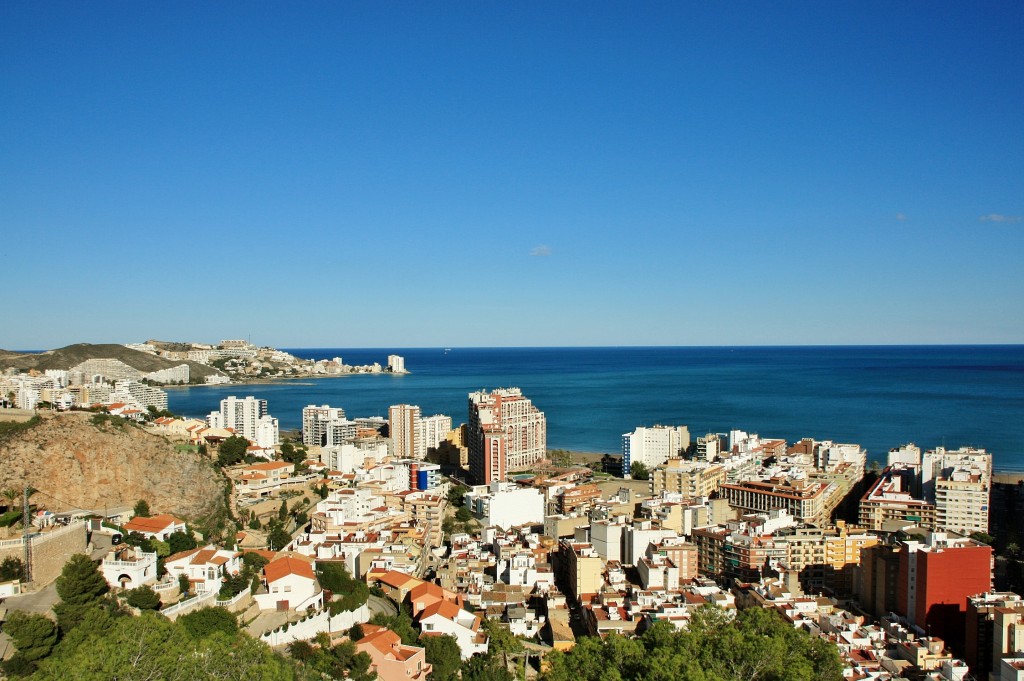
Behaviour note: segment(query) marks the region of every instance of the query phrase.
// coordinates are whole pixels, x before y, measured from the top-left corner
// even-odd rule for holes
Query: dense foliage
[[[842,667],[837,650],[827,642],[794,628],[773,612],[757,608],[744,609],[734,618],[718,608],[699,608],[691,618],[689,631],[678,631],[668,622],[657,622],[640,637],[631,639],[612,634],[603,640],[586,636],[568,653],[553,652],[548,658],[550,665],[544,681],[615,681],[619,680],[674,681],[681,679],[696,681],[842,681]]]
[[[62,623],[59,628],[53,621],[41,615],[12,612],[3,627],[18,651],[3,664],[3,672],[8,678],[29,677],[37,681],[76,679],[85,681],[186,680],[216,679],[221,680],[310,681],[323,678],[319,671],[307,669],[274,652],[265,644],[241,632],[234,615],[220,608],[203,609],[186,615],[173,622],[152,611],[143,611],[139,617],[128,616],[96,581],[97,568],[86,556],[77,556],[67,564],[58,581],[58,592],[64,601],[55,606]],[[369,681],[367,656],[356,659],[340,654],[358,673],[349,678]],[[69,624],[67,612],[59,608],[70,608],[75,620]]]
[[[344,563],[336,561],[317,562],[317,579],[321,586],[333,593],[334,599],[329,605],[332,615],[345,611],[353,611],[360,607],[367,602],[369,595],[369,589],[365,582],[351,577]]]
[[[218,462],[220,466],[228,466],[235,465],[244,461],[249,443],[247,439],[243,437],[235,435],[227,438],[218,445]]]
[[[149,517],[151,512],[150,507],[147,501],[143,499],[139,499],[136,503],[133,510],[134,516],[139,517]]]
[[[13,556],[9,556],[0,563],[0,582],[15,580],[20,580],[23,574],[24,565],[20,558]]]
[[[149,585],[144,585],[134,589],[127,591],[125,595],[127,603],[131,606],[143,610],[155,610],[159,608],[160,604],[160,600],[159,596]]]
[[[88,630],[78,630],[61,641],[52,656],[39,663],[39,670],[32,678],[39,681],[70,679],[141,679],[185,680],[202,679],[252,679],[283,680],[295,678],[295,671],[288,660],[276,655],[264,644],[245,635],[231,636],[218,632],[206,638],[194,639],[181,624],[171,622],[156,613],[145,612],[139,617],[123,617],[114,619]]]
[[[109,590],[107,583],[97,566],[89,557],[83,554],[75,554],[65,565],[61,574],[56,581],[56,590],[62,601],[53,607],[61,632],[66,633],[84,621],[91,609],[110,607],[103,597]]]
[[[650,471],[644,463],[636,461],[631,464],[630,471],[631,477],[636,480],[649,480],[650,476]]]
[[[332,647],[329,634],[319,633],[314,640],[315,645],[302,641],[292,642],[288,648],[288,652],[296,661],[300,662],[308,673],[318,675],[322,678],[345,678],[351,681],[372,681],[377,675],[369,669],[372,660],[366,653],[357,652],[355,643],[348,639]]]
[[[181,624],[194,639],[200,639],[209,637],[218,632],[230,636],[236,635],[240,629],[235,615],[224,608],[214,607],[207,607],[189,613],[178,618],[177,622]]]
[[[456,679],[461,665],[460,649],[455,638],[449,635],[427,636],[422,643],[425,648],[425,660],[433,666],[432,679],[436,681],[451,681]]]

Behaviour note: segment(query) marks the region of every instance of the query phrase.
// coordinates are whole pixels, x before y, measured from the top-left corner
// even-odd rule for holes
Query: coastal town
[[[649,641],[660,632],[703,631],[714,616],[745,623],[758,611],[772,613],[772,623],[821,647],[814,678],[1019,681],[1024,673],[1024,599],[1001,584],[1019,587],[1018,549],[1014,543],[998,561],[993,547],[1010,543],[993,535],[993,455],[973,446],[922,448],[895,442],[882,465],[871,464],[861,445],[809,438],[792,441],[740,430],[692,435],[687,424],[640,426],[622,435],[621,452],[588,462],[547,446],[547,415],[520,388],[494,387],[467,394],[465,415],[426,414],[415,404],[392,404],[386,417],[347,414],[342,404],[305,406],[300,433],[283,435],[270,403],[253,396],[228,396],[202,420],[170,413],[164,385],[191,382],[188,364],[146,373],[109,357],[43,370],[7,368],[0,379],[0,446],[13,453],[17,439],[56,426],[96,432],[96,437],[158,442],[193,462],[223,496],[216,522],[188,516],[164,496],[76,508],[62,501],[69,493],[38,483],[9,489],[0,550],[8,675],[28,675],[40,659],[29,631],[47,616],[66,625],[69,573],[93,570],[102,576],[102,589],[135,616],[151,610],[170,621],[194,622],[213,608],[251,637],[290,659],[312,667],[318,656],[345,646],[350,653],[330,677],[398,679],[563,678],[600,642]],[[214,347],[128,346],[134,351],[216,367],[211,383],[289,375],[334,374],[357,371],[405,373],[405,359],[393,354],[385,367],[346,367],[340,359],[298,365],[290,355],[226,340]],[[763,678],[739,671],[721,678]]]

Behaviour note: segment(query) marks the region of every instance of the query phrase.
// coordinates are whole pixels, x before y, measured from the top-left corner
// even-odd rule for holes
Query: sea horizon
[[[994,454],[994,468],[1012,473],[1024,469],[1024,344],[972,344],[880,345],[728,346],[593,346],[372,348],[310,347],[279,348],[306,359],[328,359],[339,355],[347,365],[386,364],[387,354],[403,354],[409,373],[320,378],[175,389],[168,394],[171,410],[198,418],[217,408],[226,395],[254,395],[268,400],[269,411],[285,429],[301,428],[301,408],[311,403],[342,407],[349,416],[386,416],[390,404],[419,404],[425,414],[442,413],[451,416],[455,425],[465,421],[468,392],[516,385],[548,416],[548,448],[607,453],[621,452],[621,435],[637,427],[659,424],[688,425],[692,437],[735,429],[794,442],[803,437],[857,443],[866,448],[871,460],[883,462],[889,449],[911,441],[923,448],[979,446]]]
[[[982,342],[960,343],[938,343],[914,342],[910,343],[790,343],[764,344],[598,344],[564,345],[440,345],[394,346],[381,345],[367,346],[315,346],[255,345],[259,347],[269,347],[295,354],[295,351],[310,351],[344,349],[361,351],[366,350],[422,350],[445,349],[497,350],[562,349],[583,349],[678,348],[700,349],[759,348],[850,348],[963,347],[1024,347],[1024,343],[993,343]],[[40,354],[79,344],[94,345],[108,344],[126,345],[123,341],[76,343],[44,349],[14,349],[0,348],[5,352],[27,354]]]

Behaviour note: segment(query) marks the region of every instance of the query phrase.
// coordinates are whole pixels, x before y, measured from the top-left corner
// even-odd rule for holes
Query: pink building
[[[362,624],[364,637],[356,643],[357,650],[368,654],[372,661],[371,666],[381,681],[403,681],[425,679],[432,673],[432,667],[425,659],[425,648],[403,645],[398,634],[386,628],[370,624]]]

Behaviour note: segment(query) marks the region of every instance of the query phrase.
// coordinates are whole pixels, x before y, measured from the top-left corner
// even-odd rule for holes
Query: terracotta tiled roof
[[[268,471],[291,467],[293,466],[293,464],[281,461],[274,461],[262,463],[254,464],[248,467],[247,470],[251,470]]]
[[[384,584],[397,588],[401,588],[405,586],[422,584],[422,581],[410,575],[394,570],[390,570],[376,578]]]
[[[290,575],[297,575],[312,580],[316,580],[311,563],[290,556],[286,556],[268,563],[264,568],[264,574],[268,583],[271,583]]]
[[[157,516],[147,517],[135,517],[123,526],[129,532],[135,531],[146,533],[158,533],[164,531],[174,524],[183,524],[185,522],[169,514],[162,514]]]
[[[458,616],[461,608],[457,605],[448,601],[439,601],[426,607],[419,615],[419,619],[423,620],[437,614],[448,620],[455,620]]]

